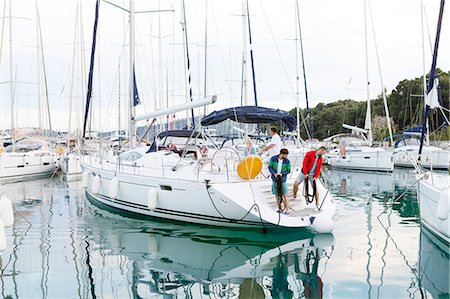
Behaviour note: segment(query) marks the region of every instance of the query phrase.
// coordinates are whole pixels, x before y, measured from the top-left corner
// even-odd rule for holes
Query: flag
[[[134,83],[133,89],[134,87],[133,95],[134,97],[133,102],[133,106],[136,106],[141,103],[139,97],[139,95],[136,82],[135,69],[133,65],[133,85]]]

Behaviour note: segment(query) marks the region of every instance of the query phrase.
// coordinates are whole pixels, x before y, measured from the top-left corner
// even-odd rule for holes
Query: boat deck
[[[320,211],[314,211],[315,203],[307,204],[305,198],[301,195],[302,185],[299,186],[299,190],[297,198],[293,199],[291,191],[293,190],[293,184],[288,184],[288,188],[289,192],[288,195],[288,199],[291,210],[286,214],[283,213],[284,215],[292,217],[308,217],[312,215],[320,214]],[[261,186],[263,194],[264,194],[263,199],[264,203],[272,209],[276,211],[278,208],[277,204],[271,190],[271,184],[267,185]]]

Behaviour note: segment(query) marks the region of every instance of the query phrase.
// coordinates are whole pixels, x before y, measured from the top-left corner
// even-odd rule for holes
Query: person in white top
[[[281,139],[277,132],[277,130],[274,126],[270,129],[270,133],[272,137],[270,143],[262,150],[264,151],[268,151],[269,159],[274,156],[279,154],[282,144]]]

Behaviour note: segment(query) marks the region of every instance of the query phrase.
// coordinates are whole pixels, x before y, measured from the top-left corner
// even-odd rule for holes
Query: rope
[[[317,188],[316,183],[313,179],[311,184],[312,184],[313,193],[311,194],[309,194],[309,176],[308,176],[304,178],[303,195],[305,198],[307,203],[309,204],[313,202],[314,200],[315,195],[317,191]]]

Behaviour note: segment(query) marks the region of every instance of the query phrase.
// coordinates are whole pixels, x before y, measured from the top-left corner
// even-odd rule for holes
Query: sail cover
[[[202,125],[205,126],[217,124],[226,120],[226,119],[230,119],[237,122],[246,123],[271,123],[279,121],[282,121],[290,131],[295,129],[296,125],[296,119],[291,115],[287,112],[282,110],[269,108],[257,106],[238,106],[240,107],[229,108],[213,112],[203,118],[201,122]]]

